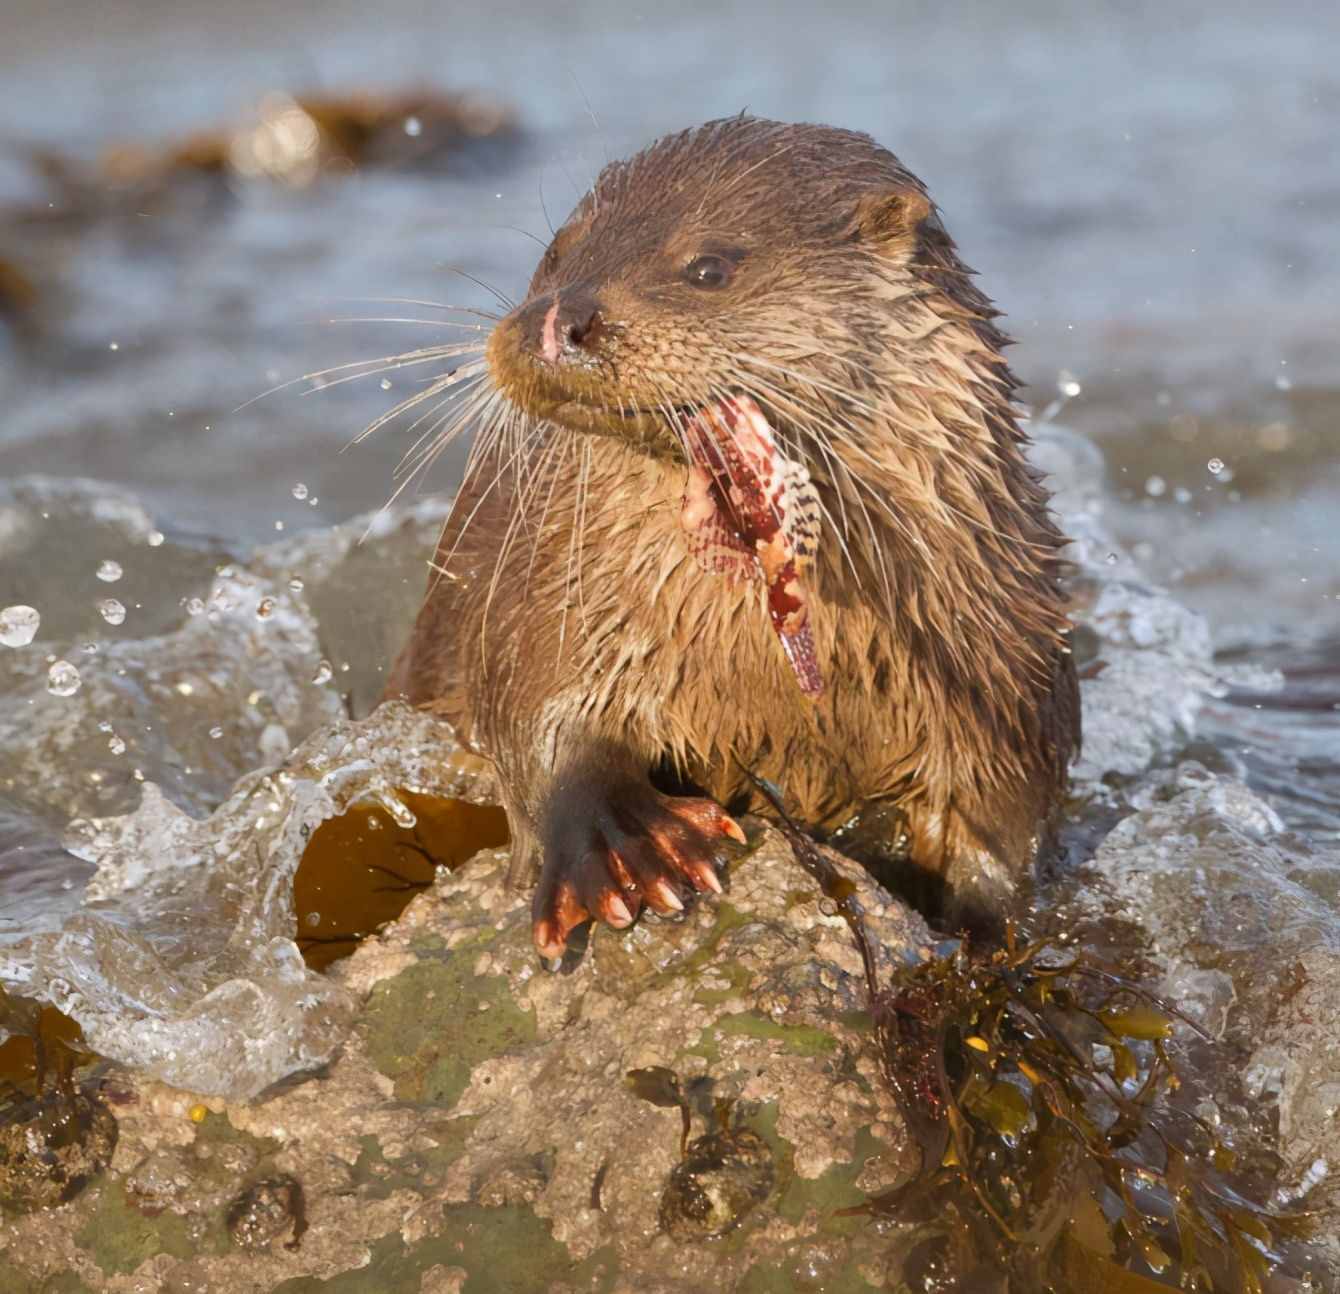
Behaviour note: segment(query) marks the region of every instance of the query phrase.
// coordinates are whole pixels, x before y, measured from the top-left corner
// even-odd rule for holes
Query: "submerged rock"
[[[752,1209],[766,1199],[773,1186],[776,1174],[773,1156],[763,1136],[747,1130],[711,1133],[689,1144],[684,1157],[672,1170],[660,1203],[659,1216],[662,1229],[674,1239],[686,1241],[715,1239],[733,1230]]]
[[[227,1208],[226,1219],[229,1232],[235,1244],[248,1251],[262,1251],[282,1240],[286,1247],[297,1248],[306,1227],[304,1192],[300,1182],[291,1176],[283,1175],[258,1182],[242,1191]]]
[[[118,1125],[105,1104],[87,1093],[56,1091],[5,1111],[0,1118],[0,1206],[13,1212],[25,1213],[66,1203],[87,1187],[107,1166],[117,1142]]]

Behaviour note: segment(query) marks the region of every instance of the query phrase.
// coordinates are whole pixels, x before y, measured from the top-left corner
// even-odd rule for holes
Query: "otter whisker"
[[[456,508],[464,495],[466,483],[473,480],[487,460],[495,454],[498,432],[505,415],[503,408],[504,397],[495,392],[498,402],[490,402],[486,410],[487,421],[476,438],[467,461],[461,486],[450,514],[444,526],[444,534],[455,518]],[[502,461],[492,479],[485,485],[470,512],[462,523],[451,548],[429,564],[439,580],[449,574],[449,566],[479,511],[503,479],[510,466],[509,458]],[[430,596],[437,583],[435,579],[426,596]]]
[[[418,306],[429,309],[467,314],[484,319],[493,324],[500,322],[502,316],[476,306],[466,306],[418,298],[367,296],[341,296],[326,298],[327,302],[345,301],[372,304],[389,304]]]
[[[427,319],[408,316],[329,316],[323,322],[330,325],[341,324],[411,324],[431,328],[454,328],[486,335],[492,331],[491,327],[485,325],[454,320]]]
[[[483,370],[483,360],[462,365],[435,379],[424,389],[406,398],[376,418],[354,438],[350,445],[359,444],[386,425],[424,403],[443,395],[453,387],[480,377]]]
[[[495,298],[505,310],[509,312],[515,308],[516,303],[504,293],[486,281],[456,266],[446,266],[447,271],[464,278],[482,288]]]
[[[443,399],[419,416],[407,430],[411,434],[426,420],[435,419],[403,456],[394,473],[398,476],[412,468],[416,462],[438,452],[459,436],[469,423],[482,412],[484,407],[495,393],[484,378],[476,376],[473,381],[445,394]],[[438,415],[445,405],[446,412]]]
[[[950,524],[950,514],[958,515],[960,519],[980,529],[991,530],[989,526],[955,509],[951,503],[933,491],[927,491],[924,479],[901,471],[896,463],[877,459],[867,451],[856,436],[842,438],[839,446],[868,463],[873,470],[888,478],[904,481],[909,489],[915,490],[924,502],[945,512],[944,524]],[[851,472],[852,481],[867,490],[896,527],[924,554],[929,553],[925,537],[911,532],[878,492],[870,489],[859,473]],[[746,362],[753,362],[786,374],[795,380],[806,382],[817,388],[826,385],[809,379],[809,375],[795,373],[750,356],[744,358]],[[829,444],[837,452],[838,448],[828,436]],[[831,413],[826,421],[831,425],[833,419]]]
[[[351,382],[433,362],[477,353],[483,349],[479,343],[458,344],[453,343],[375,360],[358,361],[306,374],[294,381],[307,381],[315,384],[301,394],[305,397]],[[343,376],[327,380],[329,374],[343,372]],[[362,371],[351,373],[344,371],[359,367]]]
[[[482,611],[482,621],[486,626],[493,601],[500,585],[507,557],[518,535],[527,528],[527,510],[524,506],[512,508],[504,534],[499,544]],[[543,425],[537,425],[530,430],[527,440],[518,443],[517,455],[530,452],[529,440],[543,435]],[[509,456],[500,469],[499,480],[504,473],[514,470],[515,456]]]
[[[239,413],[262,400],[302,382],[321,383],[312,390],[323,390],[348,380],[377,375],[397,368],[430,361],[443,355],[443,347],[432,347],[424,350],[366,360],[351,361],[324,369],[301,374],[271,387],[250,398],[234,408],[233,413]],[[350,377],[327,382],[322,380],[334,373],[342,373],[355,368],[366,370]],[[469,345],[468,350],[481,350],[483,342]]]

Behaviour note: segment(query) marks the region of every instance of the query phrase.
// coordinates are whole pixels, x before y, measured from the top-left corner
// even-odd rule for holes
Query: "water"
[[[1340,97],[1335,6],[971,4],[768,6],[614,4],[433,6],[424,1],[117,5],[8,0],[0,30],[0,254],[32,279],[38,303],[0,331],[0,946],[37,937],[1,971],[71,1008],[107,1055],[147,1056],[164,1076],[240,1092],[329,1052],[347,1011],[294,961],[285,899],[262,914],[195,869],[205,845],[255,828],[254,770],[304,764],[303,742],[371,706],[418,597],[426,555],[460,462],[449,458],[392,513],[343,525],[387,499],[408,440],[391,428],[340,454],[361,427],[415,388],[411,369],[341,385],[290,381],[318,369],[440,341],[450,334],[434,313],[392,299],[428,299],[488,309],[523,291],[539,247],[601,164],[668,130],[737,110],[867,128],[927,181],[986,290],[1006,307],[1067,528],[1080,542],[1080,598],[1103,669],[1085,682],[1086,750],[1077,774],[1080,826],[1124,820],[1101,859],[1111,891],[1137,903],[1136,877],[1220,874],[1312,949],[1334,945],[1340,926],[1340,742],[1340,366],[1336,365],[1340,177],[1333,141]],[[375,169],[307,191],[241,184],[222,202],[189,185],[150,205],[103,208],[45,178],[34,149],[89,163],[108,143],[166,141],[246,115],[267,92],[470,85],[518,107],[527,132],[516,148],[465,154],[434,174]],[[174,1069],[202,1048],[184,1024],[148,1038],[117,1012],[149,976],[164,983],[234,1043],[251,1015],[275,1021],[273,1046],[245,1073]],[[1182,957],[1167,934],[1165,972],[1210,1011],[1250,970]],[[309,827],[341,799],[300,772],[276,802]],[[265,834],[254,871],[280,896],[297,857],[291,839]],[[1306,1081],[1244,1040],[1256,1093],[1305,1091]],[[99,908],[70,922],[90,875],[137,851],[143,874],[98,877]],[[1294,946],[1267,922],[1247,944],[1247,960]],[[180,964],[187,938],[214,951],[188,972]],[[1243,859],[1267,857],[1259,893]],[[1049,416],[1102,449],[1044,427]],[[1264,1004],[1242,1017],[1268,1035]],[[336,760],[345,791],[365,784]],[[1297,1180],[1312,1142],[1299,1132]]]

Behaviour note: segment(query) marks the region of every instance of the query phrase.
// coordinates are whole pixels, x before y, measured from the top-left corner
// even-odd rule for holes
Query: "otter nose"
[[[571,289],[554,294],[547,302],[535,303],[542,313],[538,321],[538,335],[535,339],[535,348],[543,359],[550,363],[557,363],[564,357],[575,357],[577,352],[591,349],[600,335],[603,325],[599,301],[589,293]]]

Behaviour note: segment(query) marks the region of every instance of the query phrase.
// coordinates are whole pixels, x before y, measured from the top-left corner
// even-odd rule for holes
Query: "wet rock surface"
[[[0,1120],[0,1208],[19,1215],[62,1204],[76,1197],[109,1163],[117,1141],[118,1125],[104,1102],[85,1092],[55,1092],[6,1110]]]
[[[690,1143],[681,1162],[673,1168],[660,1204],[659,1216],[662,1229],[674,1239],[686,1241],[715,1239],[735,1229],[753,1208],[767,1198],[774,1184],[775,1166],[769,1146],[761,1135],[747,1130],[711,1133]]]
[[[306,1229],[304,1192],[300,1182],[291,1176],[283,1175],[258,1182],[242,1191],[229,1206],[226,1213],[226,1222],[230,1236],[239,1247],[254,1252],[265,1250],[281,1240],[287,1248],[297,1248]]]
[[[110,1172],[79,1200],[4,1225],[1,1263],[33,1283],[72,1271],[88,1290],[307,1290],[319,1276],[337,1289],[585,1290],[747,1288],[748,1275],[812,1261],[837,1274],[877,1269],[884,1242],[834,1211],[905,1178],[915,1163],[892,1098],[880,1080],[868,1025],[863,964],[848,928],[775,831],[756,824],[751,850],[732,864],[724,899],[696,903],[680,921],[642,921],[629,932],[596,931],[584,955],[549,973],[532,952],[527,900],[505,886],[506,851],[489,851],[414,900],[401,918],[333,972],[362,1007],[348,1044],[323,1072],[245,1102],[198,1098],[129,1074],[117,1075],[120,1139]],[[924,953],[924,924],[835,854],[833,863],[856,884],[883,971]],[[628,1071],[658,1066],[673,1073],[686,1096],[693,1136],[685,1157],[681,1110],[648,1102],[624,1080]]]

